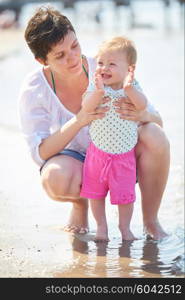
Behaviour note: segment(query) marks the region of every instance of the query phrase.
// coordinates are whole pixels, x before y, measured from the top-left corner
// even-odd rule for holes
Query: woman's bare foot
[[[133,234],[129,228],[124,229],[126,228],[120,228],[120,230],[122,237],[123,242],[124,240],[126,241],[130,241],[137,240],[137,239]]]
[[[88,226],[88,200],[83,198],[79,198],[76,202],[73,202],[73,205],[68,225],[66,225],[63,229],[68,232],[75,233],[84,234],[88,232],[89,231]]]
[[[149,237],[155,240],[159,240],[168,236],[168,235],[163,229],[157,220],[156,222],[150,223],[145,223],[144,227],[144,231],[147,237]]]
[[[95,242],[109,242],[108,234],[108,230],[106,225],[100,225],[102,226],[97,226],[97,230],[96,235],[94,239]]]

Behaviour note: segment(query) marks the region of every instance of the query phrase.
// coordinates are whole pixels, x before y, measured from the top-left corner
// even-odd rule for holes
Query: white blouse
[[[36,164],[40,166],[44,164],[45,160],[42,159],[39,154],[39,146],[44,139],[61,128],[64,124],[74,117],[73,113],[66,109],[64,105],[60,101],[48,83],[43,72],[43,68],[39,68],[27,76],[24,81],[20,92],[19,101],[20,126],[26,140],[32,157]],[[89,130],[89,126],[84,126],[65,148],[66,149],[71,149],[83,154],[85,153],[90,141]],[[87,58],[89,73],[89,82],[93,82],[93,77],[96,66],[96,62],[94,58]],[[148,105],[149,112],[156,112],[152,105]]]

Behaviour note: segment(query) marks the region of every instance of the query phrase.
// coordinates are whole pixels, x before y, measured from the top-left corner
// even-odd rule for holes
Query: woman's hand
[[[114,104],[116,108],[116,113],[117,111],[120,115],[121,120],[122,119],[145,123],[150,121],[149,118],[147,109],[143,110],[137,110],[133,103],[132,104],[128,97],[123,97],[121,98],[115,102],[114,103]]]
[[[102,119],[105,115],[108,110],[110,109],[109,106],[105,106],[101,107],[99,106],[94,109],[90,111],[89,110],[89,106],[84,103],[80,111],[77,115],[77,120],[80,122],[81,126],[82,127],[83,127],[89,124],[93,121],[98,119]],[[104,104],[110,101],[111,100],[107,97],[103,97],[101,101],[101,104]]]

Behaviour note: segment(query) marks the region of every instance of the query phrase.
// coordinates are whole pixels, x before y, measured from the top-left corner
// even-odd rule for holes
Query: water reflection
[[[113,242],[105,243],[94,243],[91,235],[84,236],[76,235],[72,237],[70,236],[73,254],[73,261],[69,268],[64,272],[57,274],[57,277],[97,277],[101,278],[110,277],[121,277],[138,278],[145,277],[149,278],[154,277],[183,277],[184,273],[183,236],[179,237],[176,235],[172,235],[161,241],[157,241],[141,239],[134,241],[125,241],[121,243],[115,238]]]

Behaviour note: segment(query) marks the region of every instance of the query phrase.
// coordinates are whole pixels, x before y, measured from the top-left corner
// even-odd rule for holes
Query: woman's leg
[[[72,202],[73,206],[70,217],[69,223],[65,228],[66,231],[84,233],[86,233],[88,229],[88,203],[87,199],[81,198],[79,197],[81,185],[83,163],[74,158],[67,156],[63,155],[59,155],[52,158],[45,164],[42,170],[41,178],[43,187],[48,195],[51,199],[63,202]]]
[[[162,228],[159,223],[158,218],[158,212],[163,194],[167,181],[169,171],[170,155],[170,150],[169,143],[161,127],[153,123],[149,123],[139,127],[139,141],[136,147],[138,178],[142,199],[142,205],[144,228],[147,234],[149,234],[152,238],[157,239],[161,239],[167,235]]]
[[[94,241],[99,242],[105,242],[109,241],[108,236],[108,230],[106,217],[105,204],[105,200],[104,198],[100,200],[97,200],[91,199],[90,202],[92,212],[95,219],[96,220],[97,228],[96,237],[95,235]]]
[[[122,204],[118,205],[119,219],[119,227],[122,237],[123,242],[125,240],[129,241],[130,240],[134,240],[136,239],[132,232],[131,233],[130,226],[131,219],[132,217],[134,204],[133,203],[130,203],[126,204]]]

